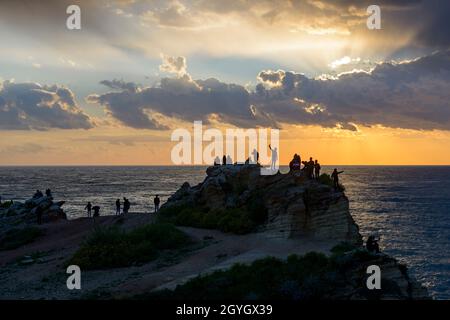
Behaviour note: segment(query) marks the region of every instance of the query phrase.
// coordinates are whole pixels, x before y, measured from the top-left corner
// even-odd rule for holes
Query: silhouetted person
[[[92,210],[92,206],[91,202],[88,202],[85,208],[86,211],[87,209],[87,213],[88,217],[91,217]]]
[[[318,161],[319,160],[315,160],[314,166],[315,178],[318,179],[319,179],[320,175],[321,166],[320,165]]]
[[[155,213],[159,211],[160,201],[159,195],[156,195],[154,199]]]
[[[44,196],[42,192],[40,190],[36,190],[36,192],[33,196],[33,198],[37,199],[40,198]]]
[[[123,213],[126,214],[127,214],[129,210],[131,205],[128,199],[124,197],[123,200],[124,198],[123,209]]]
[[[46,189],[45,193],[47,197],[52,197],[52,193],[50,189]]]
[[[234,164],[233,163],[232,159],[230,155],[228,155],[226,159],[226,164],[230,165]]]
[[[271,162],[271,170],[276,170],[276,163],[278,159],[278,152],[277,148],[272,149],[270,143],[269,145],[269,149],[270,149],[272,153]]]
[[[115,205],[116,203],[116,215],[120,215],[121,211],[121,204],[120,199],[117,199]]]
[[[39,206],[37,206],[36,211],[37,220],[37,224],[40,225],[42,224],[42,219],[43,209]]]
[[[227,157],[224,155],[223,154],[222,161],[222,165],[226,165],[227,161]]]
[[[336,190],[340,189],[339,188],[339,174],[343,173],[345,171],[342,171],[338,172],[336,168],[335,168],[331,176],[331,177],[333,181],[333,185]]]
[[[99,214],[100,210],[100,207],[98,206],[94,206],[93,208],[92,206],[92,210],[94,211],[93,217],[96,218],[94,217],[99,217],[100,213]]]
[[[307,169],[306,169],[308,177],[311,179],[313,179],[314,174],[314,170],[315,164],[311,156],[310,159],[307,163],[306,165]]]
[[[256,164],[259,163],[259,152],[255,149],[253,149],[252,154],[253,155],[253,159],[252,163]]]
[[[375,236],[371,235],[367,238],[366,247],[369,252],[380,253],[379,245],[378,243],[379,239],[376,239]]]
[[[220,165],[220,159],[217,155],[214,161],[214,166]]]
[[[300,160],[300,156],[297,154],[295,154],[289,164],[290,170],[291,171],[299,171],[301,166]]]

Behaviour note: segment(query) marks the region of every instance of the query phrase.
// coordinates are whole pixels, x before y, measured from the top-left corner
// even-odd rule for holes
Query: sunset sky
[[[259,0],[101,0],[97,1],[53,0],[44,1],[2,0],[0,7],[0,165],[144,165],[171,164],[171,132],[177,128],[191,129],[194,120],[202,120],[208,128],[280,128],[280,162],[286,164],[296,152],[305,157],[313,156],[325,164],[450,164],[450,2],[445,0],[406,0],[390,1],[340,0],[336,1],[302,0],[279,1]],[[366,25],[367,7],[375,3],[381,7],[381,30],[369,30]],[[81,30],[68,30],[66,7],[75,3],[81,7]]]

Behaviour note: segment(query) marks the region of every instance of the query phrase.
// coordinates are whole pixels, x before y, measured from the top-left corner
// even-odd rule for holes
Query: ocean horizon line
[[[88,167],[113,167],[133,167],[137,168],[142,167],[152,167],[159,168],[163,167],[170,168],[207,168],[213,165],[180,165],[158,164],[92,164],[24,164],[17,165],[13,164],[1,164],[0,168],[47,168],[56,167],[54,168],[62,167],[60,168],[69,167],[81,167],[79,168]],[[450,164],[321,164],[327,167],[331,166],[348,167],[450,167]],[[281,164],[280,167],[285,167],[289,166],[289,164]]]

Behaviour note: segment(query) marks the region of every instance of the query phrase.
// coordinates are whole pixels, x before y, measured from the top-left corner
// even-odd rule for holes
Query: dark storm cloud
[[[280,70],[272,72],[266,70],[258,75],[261,79],[278,85],[266,87],[259,83],[255,91],[249,92],[241,85],[224,83],[216,79],[193,80],[188,76],[177,78],[164,78],[158,87],[145,88],[138,92],[124,91],[91,96],[89,100],[104,105],[109,113],[126,125],[137,128],[159,129],[164,128],[148,115],[154,112],[188,121],[201,120],[207,121],[211,115],[216,115],[220,121],[243,127],[266,126],[280,126],[285,123],[337,127],[347,130],[356,131],[358,125],[368,126],[381,125],[388,127],[431,130],[435,129],[450,130],[450,51],[444,51],[412,61],[397,64],[387,63],[380,64],[371,72],[359,72],[343,74],[332,80],[311,79],[302,74]]]
[[[222,120],[230,123],[242,125],[251,123],[255,117],[250,111],[250,96],[246,89],[239,85],[223,83],[216,79],[199,80],[195,81],[192,80],[186,75],[180,78],[163,78],[159,86],[146,88],[134,93],[127,91],[106,93],[102,95],[92,95],[88,97],[88,101],[98,103],[105,106],[108,113],[124,124],[135,128],[166,129],[166,127],[160,124],[148,114],[152,112],[161,113],[169,117],[173,117],[189,121],[200,120],[208,121],[208,117],[213,114],[219,115]]]
[[[88,129],[93,127],[89,117],[80,110],[75,102],[73,94],[69,89],[57,86],[44,86],[34,83],[17,83],[5,81],[0,88],[0,130],[28,130],[33,129],[40,130],[44,130],[52,128],[69,129]]]

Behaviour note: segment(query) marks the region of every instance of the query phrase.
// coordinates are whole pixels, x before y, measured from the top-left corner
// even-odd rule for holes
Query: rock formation
[[[62,219],[67,219],[66,215],[62,208],[64,201],[54,202],[52,197],[43,196],[38,198],[32,198],[23,202],[14,202],[10,204],[4,204],[0,209],[0,220],[13,220],[15,225],[21,222],[30,223],[37,223],[37,210],[41,209],[42,216],[41,223],[45,223]]]
[[[169,198],[162,208],[190,207],[206,212],[227,208],[241,208],[248,209],[248,204],[257,201],[267,212],[266,222],[260,225],[257,232],[270,238],[287,238],[292,239],[306,237],[313,239],[352,243],[357,249],[342,256],[344,283],[335,289],[328,299],[430,299],[427,290],[408,274],[406,265],[398,263],[396,259],[384,254],[370,254],[361,247],[362,239],[358,227],[349,212],[349,202],[343,191],[338,191],[326,183],[307,178],[305,173],[301,171],[265,176],[260,174],[260,165],[220,165],[207,168],[207,176],[203,182],[192,188],[186,181],[178,191]],[[383,290],[368,290],[365,283],[368,265],[378,265],[382,271],[382,282]],[[360,252],[365,259],[357,258]]]
[[[251,202],[256,202],[267,211],[267,222],[259,227],[259,232],[263,232],[267,237],[286,238],[292,238],[305,236],[357,243],[361,243],[361,238],[357,226],[349,212],[349,201],[343,192],[334,190],[331,186],[307,178],[302,171],[266,176],[260,175],[260,165],[227,165],[209,167],[206,172],[207,176],[203,182],[193,187],[186,183],[172,196],[162,208],[173,206],[191,206],[206,211],[224,208],[243,208]]]

